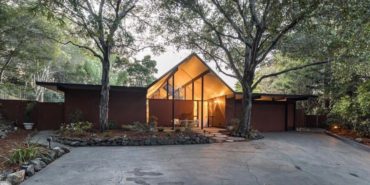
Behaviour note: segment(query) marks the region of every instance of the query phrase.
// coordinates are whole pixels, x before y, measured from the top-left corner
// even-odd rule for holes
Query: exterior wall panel
[[[115,126],[119,127],[124,124],[129,124],[135,121],[146,122],[146,91],[139,92],[113,91],[110,92],[109,109],[109,121],[115,124]],[[100,93],[99,91],[85,90],[69,90],[65,92],[65,111],[64,116],[67,122],[71,121],[71,116],[76,112],[82,112],[83,119],[93,123],[97,129],[99,126],[99,101]]]
[[[172,120],[172,100],[162,99],[150,99],[149,102],[149,115],[152,116],[156,116],[158,119],[158,126],[163,127],[170,127],[173,125]],[[175,118],[180,119],[187,119],[192,120],[193,118],[193,113],[194,105],[192,100],[175,100]]]

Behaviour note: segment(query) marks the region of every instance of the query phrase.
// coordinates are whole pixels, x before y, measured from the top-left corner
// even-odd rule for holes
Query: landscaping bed
[[[329,131],[335,134],[343,137],[348,138],[359,143],[365,144],[366,145],[370,147],[370,138],[360,136],[360,135],[355,132],[354,131],[342,128],[336,128],[338,129],[331,128]]]
[[[18,130],[13,132],[9,133],[5,139],[0,139],[0,185],[17,185],[26,179],[42,169],[48,164],[65,154],[69,152],[69,149],[57,147],[50,149],[46,146],[35,144],[28,143],[29,139],[32,134],[32,131]]]
[[[193,144],[204,144],[211,143],[211,139],[201,134],[190,132],[177,132],[173,131],[155,132],[149,132],[151,131],[143,132],[115,130],[101,133],[93,133],[85,135],[80,137],[66,136],[61,135],[55,137],[55,141],[66,145],[73,146],[138,146],[161,145],[170,145]]]

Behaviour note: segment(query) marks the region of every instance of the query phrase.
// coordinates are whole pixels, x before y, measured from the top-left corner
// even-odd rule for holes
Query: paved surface
[[[48,131],[40,131],[38,132],[32,137],[30,142],[32,143],[36,143],[48,146],[49,144],[47,140],[50,137],[55,135],[55,131],[50,131],[46,130]],[[71,148],[67,146],[59,143],[52,140],[50,144],[52,148],[58,146],[62,146],[67,148]]]
[[[353,147],[341,141],[323,134],[287,132],[289,133],[273,133],[265,134],[266,139],[250,142],[222,143],[204,145],[168,146],[140,147],[108,147],[74,148],[71,153],[66,154],[26,181],[21,185],[69,185],[73,184],[86,185],[116,185],[120,184],[131,185],[227,185],[296,185],[315,184],[324,185],[328,184],[339,185],[355,185],[359,184],[370,185],[370,153]]]

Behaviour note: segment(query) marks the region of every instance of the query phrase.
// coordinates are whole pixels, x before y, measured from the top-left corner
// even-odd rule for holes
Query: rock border
[[[67,148],[63,147],[55,147],[52,149],[48,149],[47,155],[46,155],[42,157],[36,158],[29,161],[19,166],[21,170],[14,172],[4,172],[0,173],[0,185],[18,185],[28,178],[32,176],[37,172],[41,170],[51,163],[65,154],[70,152],[71,151]]]
[[[91,138],[85,139],[79,138],[75,138],[56,136],[54,138],[55,141],[65,145],[77,147],[94,146],[145,146],[168,145],[177,145],[200,144],[207,144],[212,143],[211,138],[200,134],[196,134],[186,135],[179,134],[172,137],[160,137],[150,136],[146,138],[139,138],[141,139],[135,138],[124,137],[102,138]]]
[[[368,152],[370,152],[370,147],[364,144],[358,142],[354,140],[344,137],[338,135],[329,131],[327,131],[323,132],[330,136],[342,141],[345,143],[349,144],[354,147],[364,150]]]

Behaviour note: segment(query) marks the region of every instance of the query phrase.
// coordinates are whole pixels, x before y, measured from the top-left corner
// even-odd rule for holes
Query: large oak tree
[[[242,122],[237,134],[246,137],[251,129],[250,124],[251,119],[252,97],[252,92],[263,79],[273,76],[315,65],[326,63],[328,61],[315,62],[270,74],[255,79],[255,74],[256,70],[269,56],[283,36],[291,31],[302,21],[312,16],[320,5],[318,0],[307,1],[305,0],[262,0],[258,1],[252,0],[165,0],[158,3],[159,16],[161,20],[161,24],[166,25],[164,32],[167,37],[168,41],[175,44],[179,47],[195,50],[201,53],[208,59],[214,61],[219,71],[228,76],[236,78],[241,85],[243,93],[243,111]]]
[[[111,63],[111,54],[114,52],[123,54],[138,49],[135,45],[135,38],[133,32],[133,27],[139,27],[134,31],[138,32],[144,28],[139,26],[140,22],[136,21],[133,17],[139,17],[135,14],[140,10],[140,6],[137,0],[58,0],[46,1],[41,0],[35,10],[43,13],[50,18],[54,18],[61,21],[65,24],[69,24],[70,29],[65,31],[73,38],[81,38],[79,39],[73,39],[57,40],[57,42],[73,45],[80,48],[85,49],[100,60],[102,66],[101,87],[99,111],[99,116],[100,128],[103,132],[108,126],[108,117],[109,91],[110,87],[109,82],[109,74]]]

